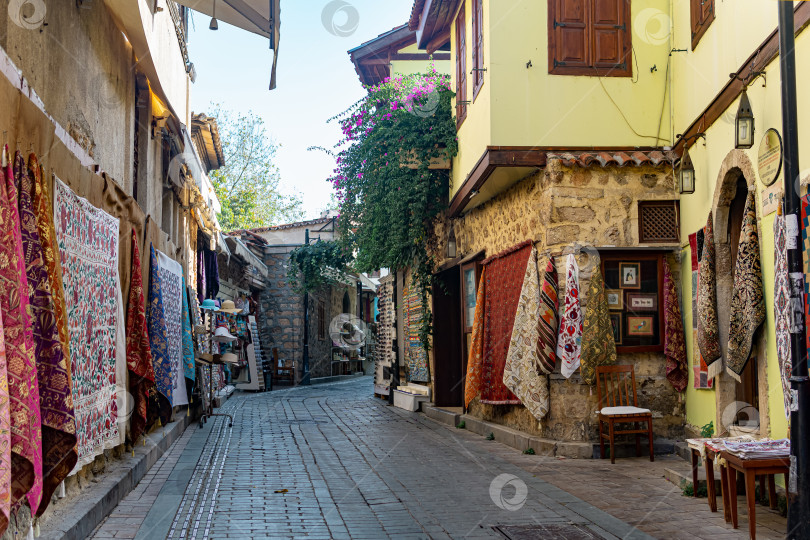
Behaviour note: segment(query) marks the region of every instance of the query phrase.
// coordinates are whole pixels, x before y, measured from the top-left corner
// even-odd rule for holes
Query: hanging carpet
[[[780,211],[774,221],[774,255],[775,265],[774,288],[774,306],[775,328],[777,356],[783,393],[784,407],[786,418],[790,416],[792,397],[790,380],[792,369],[792,364],[790,338],[790,289],[787,256],[787,238],[785,218]],[[803,224],[805,223],[807,208],[807,201],[803,198],[801,202]],[[804,226],[802,232],[803,238],[807,236]]]
[[[156,406],[156,414],[164,425],[170,421],[172,409],[172,393],[174,384],[172,369],[172,364],[167,335],[167,326],[165,318],[161,282],[161,273],[155,248],[150,243],[150,278],[149,289],[148,330],[156,385],[154,394],[150,397],[150,402]]]
[[[157,251],[160,268],[160,283],[167,334],[167,349],[170,357],[172,368],[172,407],[188,405],[188,399],[184,373],[183,328],[183,301],[184,291],[182,266],[162,252]]]
[[[563,317],[560,323],[559,335],[557,345],[557,355],[561,360],[561,374],[568,379],[580,365],[581,359],[581,344],[583,329],[583,324],[579,293],[579,272],[576,257],[572,254],[568,254],[566,265],[566,290],[564,300],[564,308]]]
[[[195,365],[194,342],[192,330],[188,289],[186,285],[185,278],[183,278],[181,291],[182,299],[182,335],[183,357],[183,373],[185,378],[193,382],[195,379]]]
[[[710,211],[704,233],[704,242],[700,257],[698,275],[697,313],[698,318],[697,329],[699,351],[708,367],[709,373],[709,378],[713,378],[722,368],[721,354],[719,338],[719,322],[717,308],[717,286],[715,245],[713,229],[713,219]]]
[[[664,259],[664,353],[667,359],[666,368],[666,378],[677,392],[683,392],[688,384],[688,365],[683,323],[679,301],[674,280],[668,263]]]
[[[600,268],[596,266],[592,273],[588,290],[587,303],[583,325],[581,359],[580,373],[583,380],[587,385],[593,385],[596,381],[596,367],[601,366],[615,364],[617,359],[616,347],[604,283]]]

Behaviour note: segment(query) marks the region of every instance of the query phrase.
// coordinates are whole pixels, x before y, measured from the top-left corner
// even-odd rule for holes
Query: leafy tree
[[[211,114],[217,121],[225,162],[223,167],[210,173],[210,177],[223,209],[218,217],[221,227],[226,231],[268,226],[282,222],[297,221],[303,214],[301,197],[284,195],[279,190],[280,175],[274,159],[278,145],[269,138],[263,119],[251,111],[245,114],[231,112],[216,104]]]

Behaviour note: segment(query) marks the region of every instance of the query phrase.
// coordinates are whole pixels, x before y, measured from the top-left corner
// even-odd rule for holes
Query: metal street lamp
[[[751,148],[754,144],[755,120],[752,111],[751,105],[747,95],[747,90],[744,89],[741,97],[739,106],[736,117],[735,126],[735,148],[740,149],[746,149]]]
[[[678,190],[680,194],[692,194],[695,190],[695,170],[687,148],[685,148],[683,157],[681,158],[679,171],[678,172]]]
[[[457,254],[457,245],[456,238],[454,230],[454,226],[451,224],[448,238],[447,251],[447,258],[452,259],[456,258]]]

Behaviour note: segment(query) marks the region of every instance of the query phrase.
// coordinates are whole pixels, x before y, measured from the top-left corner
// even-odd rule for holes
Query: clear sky
[[[219,103],[225,108],[238,112],[253,111],[264,119],[270,135],[280,147],[277,154],[283,193],[302,193],[306,219],[317,217],[330,201],[331,186],[326,180],[334,168],[334,159],[320,152],[306,150],[311,146],[332,147],[340,138],[340,130],[336,123],[326,124],[327,119],[344,110],[361,98],[365,93],[347,53],[352,48],[384,32],[407,22],[414,0],[317,0],[281,0],[281,36],[277,74],[277,89],[268,91],[272,55],[267,40],[221,22],[217,32],[208,29],[210,18],[193,12],[189,42],[189,52],[197,72],[197,82],[192,86],[191,105],[194,113],[207,112],[211,103]],[[325,9],[327,14],[335,12],[330,24],[323,23]]]

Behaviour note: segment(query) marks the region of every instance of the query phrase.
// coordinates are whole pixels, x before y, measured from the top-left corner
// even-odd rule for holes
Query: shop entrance
[[[434,401],[437,406],[452,407],[462,407],[464,378],[462,347],[461,298],[459,272],[459,267],[455,266],[436,275],[433,287],[433,324],[434,386],[435,392]]]

